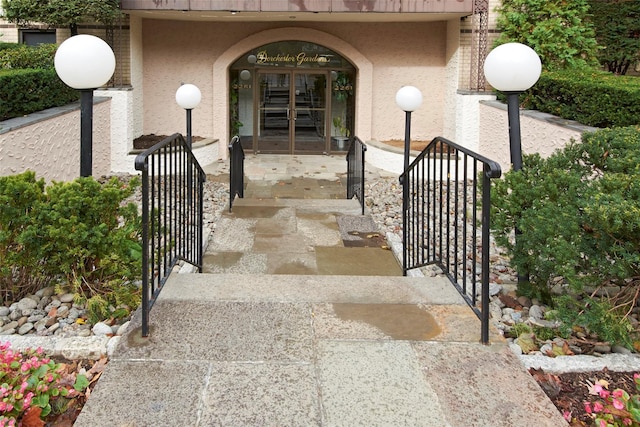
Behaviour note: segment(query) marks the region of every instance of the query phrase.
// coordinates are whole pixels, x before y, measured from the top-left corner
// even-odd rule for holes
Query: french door
[[[328,127],[327,116],[327,82],[328,72],[308,72],[288,71],[268,72],[258,73],[259,90],[258,99],[254,116],[257,121],[255,125],[256,131],[256,138],[254,142],[257,152],[268,153],[297,154],[319,154],[328,152],[329,137],[327,138]]]

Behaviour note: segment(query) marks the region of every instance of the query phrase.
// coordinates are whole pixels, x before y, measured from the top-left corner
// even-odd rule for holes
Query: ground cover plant
[[[139,280],[141,267],[140,220],[136,205],[124,202],[133,192],[139,181],[135,179],[126,184],[115,177],[102,184],[90,177],[64,183],[55,182],[48,186],[32,172],[0,178],[0,296],[3,302],[16,301],[46,286],[53,286],[76,295],[76,303],[86,303],[91,323],[110,317],[124,317],[139,306],[140,300]]]
[[[74,421],[91,390],[90,386],[98,379],[106,363],[106,359],[86,363],[80,362],[58,363],[43,353],[42,349],[28,350],[22,352],[13,350],[8,342],[1,342],[0,347],[0,426],[11,426],[40,427],[53,420],[64,421],[69,425]]]
[[[581,142],[573,142],[546,159],[536,155],[524,156],[522,171],[505,173],[504,179],[493,181],[493,231],[497,242],[507,249],[513,267],[519,272],[527,274],[529,281],[517,286],[520,294],[538,298],[552,306],[549,316],[562,321],[561,334],[568,335],[581,328],[588,333],[595,333],[603,340],[638,350],[637,334],[630,321],[640,294],[640,166],[640,127],[601,130],[583,135]],[[514,241],[513,230],[517,228],[521,232]]]

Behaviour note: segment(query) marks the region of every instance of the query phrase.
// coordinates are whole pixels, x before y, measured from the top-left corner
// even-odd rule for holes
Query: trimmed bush
[[[16,44],[17,47],[4,50],[0,49],[0,68],[7,69],[33,69],[40,68],[47,69],[54,68],[54,57],[58,46],[55,44],[41,44],[35,47],[20,44]]]
[[[583,134],[581,143],[573,142],[544,160],[538,154],[524,156],[522,171],[505,173],[504,179],[493,181],[492,195],[494,203],[492,228],[497,242],[507,248],[513,266],[520,272],[529,274],[531,288],[520,291],[549,300],[551,281],[555,276],[562,276],[577,293],[586,286],[595,287],[607,282],[626,287],[629,279],[640,276],[640,127],[628,127]],[[513,243],[512,233],[516,227],[522,232]]]
[[[57,75],[54,69],[26,69],[22,70],[0,71],[0,121],[21,116],[45,109],[68,104],[79,99],[79,93],[62,82]]]
[[[18,299],[37,290],[34,286],[55,285],[75,293],[79,302],[87,302],[90,319],[92,323],[113,315],[125,315],[140,304],[140,292],[135,282],[139,280],[141,267],[140,221],[136,205],[123,203],[139,183],[136,179],[126,184],[115,178],[104,184],[100,184],[90,177],[66,183],[55,183],[45,188],[42,180],[37,181],[32,171],[19,175],[0,178],[0,290],[7,299]],[[34,278],[40,279],[35,284],[31,282]]]
[[[640,78],[629,76],[618,76],[605,72],[585,69],[581,70],[574,69],[569,71],[543,72],[539,80],[523,97],[523,106],[556,115],[566,119],[575,120],[583,124],[600,128],[632,126],[640,124]]]

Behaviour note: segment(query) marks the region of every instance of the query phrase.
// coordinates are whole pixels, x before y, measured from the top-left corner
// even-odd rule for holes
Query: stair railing
[[[400,182],[409,187],[403,189],[403,271],[405,276],[409,270],[433,264],[438,265],[481,320],[481,341],[488,344],[489,314],[489,244],[491,199],[490,195],[490,180],[501,176],[500,166],[495,162],[441,137],[435,137],[400,177]],[[478,292],[480,296],[480,308],[478,308]]]
[[[135,170],[142,171],[142,337],[149,336],[149,313],[161,290],[172,271],[182,261],[191,264],[202,272],[203,244],[203,192],[206,175],[181,134],[174,134],[138,155],[135,160]]]
[[[360,201],[362,216],[365,212],[365,152],[367,151],[367,147],[359,138],[354,137],[349,147],[346,158],[347,162],[347,199],[351,199],[355,196]]]
[[[240,141],[240,137],[236,134],[232,139],[228,146],[230,161],[230,189],[229,212],[231,212],[234,199],[235,199],[236,195],[240,198],[243,198],[244,190],[244,166],[245,154]]]

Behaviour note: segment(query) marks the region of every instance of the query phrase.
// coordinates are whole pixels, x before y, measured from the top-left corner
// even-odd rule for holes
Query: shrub
[[[54,57],[58,46],[55,44],[41,44],[34,47],[21,44],[18,44],[17,47],[4,50],[0,49],[0,68],[11,69],[54,69]]]
[[[54,69],[26,69],[18,70],[0,71],[0,121],[21,116],[53,107],[67,104],[79,99],[78,91],[67,86],[60,80]]]
[[[44,179],[36,181],[34,172],[27,172],[14,176],[0,177],[0,285],[3,300],[13,300],[37,291],[45,283],[51,279],[42,270],[42,264],[33,253],[24,251],[24,247],[19,240],[22,234],[31,223],[34,206],[44,198]]]
[[[606,72],[584,69],[576,69],[568,71],[543,72],[539,80],[523,97],[523,107],[538,110],[559,116],[565,119],[575,120],[583,124],[596,127],[622,127],[640,124],[640,79],[632,76],[618,76]]]
[[[36,181],[32,172],[15,177],[8,177],[0,181],[0,195],[4,195],[5,208],[0,226],[6,238],[0,241],[0,254],[4,254],[8,265],[3,264],[4,280],[0,285],[9,284],[12,288],[3,291],[13,293],[14,298],[20,297],[27,288],[16,282],[16,269],[22,269],[49,280],[55,279],[60,286],[76,293],[78,302],[87,302],[90,320],[94,322],[109,316],[112,311],[128,311],[136,308],[140,301],[140,292],[135,282],[139,279],[141,266],[140,219],[135,204],[123,204],[124,200],[131,195],[138,182],[135,178],[128,186],[115,177],[103,185],[90,178],[79,178],[69,183],[54,183],[43,190],[43,181]],[[11,199],[11,195],[24,190],[24,196]],[[19,219],[17,223],[10,220],[11,214],[17,214]]]
[[[505,173],[504,179],[493,181],[492,195],[494,203],[492,229],[498,243],[505,246],[517,271],[529,274],[531,294],[550,300],[550,279],[561,275],[577,293],[586,285],[595,286],[609,282],[625,287],[630,283],[626,280],[640,275],[640,155],[640,127],[616,128],[583,134],[581,143],[573,142],[544,160],[538,155],[524,156],[522,171]],[[522,232],[514,243],[511,233],[516,227]]]

